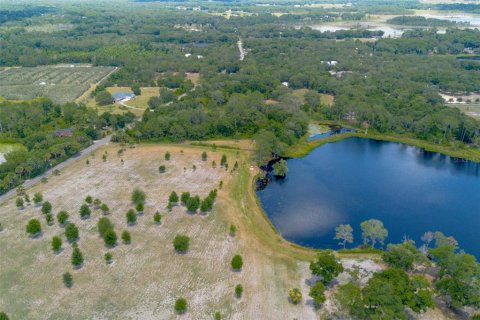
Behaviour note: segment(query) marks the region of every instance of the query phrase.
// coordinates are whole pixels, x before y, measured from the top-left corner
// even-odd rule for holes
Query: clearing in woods
[[[60,104],[73,101],[79,97],[92,86],[91,85],[99,81],[115,69],[112,67],[95,67],[87,65],[59,65],[57,66],[23,67],[15,68],[9,68],[0,72],[0,95],[7,99],[16,100],[29,100],[41,96],[45,96]]]
[[[35,192],[43,192],[44,200],[52,203],[55,216],[61,210],[68,210],[71,221],[79,227],[80,235],[79,246],[86,260],[80,269],[74,269],[71,264],[72,245],[66,241],[63,228],[56,222],[51,226],[47,225],[39,207],[32,204],[21,210],[16,208],[15,198],[0,204],[1,222],[4,229],[0,234],[0,293],[0,309],[20,319],[113,319],[172,319],[176,317],[173,307],[176,298],[185,297],[190,305],[184,319],[209,319],[217,309],[227,319],[253,319],[261,315],[263,319],[310,319],[316,317],[313,307],[307,302],[308,288],[303,289],[304,303],[296,306],[288,303],[288,289],[294,287],[305,288],[305,279],[310,276],[306,261],[314,257],[314,251],[297,247],[285,242],[273,229],[258,207],[252,185],[257,169],[251,166],[249,143],[236,144],[237,149],[228,149],[183,145],[141,145],[134,148],[128,148],[119,156],[120,145],[110,145],[98,150],[94,156],[88,155],[66,168],[57,176],[51,176],[46,184],[39,184],[25,190],[32,197]],[[87,194],[99,199],[110,207],[109,219],[113,221],[118,238],[123,230],[130,230],[132,243],[127,245],[120,240],[115,248],[106,248],[97,231],[97,221],[103,214],[92,208],[91,218],[83,220],[79,218],[79,209]],[[184,206],[178,205],[170,212],[166,209],[168,196],[173,189],[179,194],[185,191],[204,197],[214,188],[219,188],[220,181],[224,181],[213,210],[206,215],[187,213]],[[132,207],[131,192],[136,187],[143,189],[147,196],[145,209],[134,226],[127,226],[125,214]],[[191,238],[190,250],[185,254],[174,253],[171,240],[178,234],[185,234]],[[34,217],[41,221],[43,234],[34,240],[25,233],[26,223]],[[237,252],[243,256],[244,266],[242,272],[233,272],[230,268],[230,260]],[[65,242],[59,255],[52,252],[51,240],[56,234]],[[74,285],[69,290],[63,285],[62,274],[66,272],[72,273]],[[240,300],[234,297],[234,289],[237,284],[243,284],[244,294]],[[222,153],[228,156],[228,171],[219,166]],[[154,224],[153,215],[158,210],[162,215],[161,225]],[[113,263],[107,266],[104,257],[105,252],[113,253]],[[238,227],[236,237],[229,234],[230,223]],[[208,154],[208,160],[203,162],[200,155],[205,150]],[[169,150],[172,159],[166,162],[164,155]],[[167,171],[161,174],[158,167],[163,164]],[[237,160],[240,168],[231,172]],[[211,167],[213,159],[217,164],[216,168]],[[106,152],[106,161],[101,160]]]

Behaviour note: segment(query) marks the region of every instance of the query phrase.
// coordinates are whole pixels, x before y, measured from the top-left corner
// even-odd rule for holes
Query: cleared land
[[[76,99],[89,89],[91,85],[97,82],[115,69],[112,67],[102,67],[80,66],[71,67],[62,65],[63,66],[51,66],[10,68],[0,72],[0,95],[8,99],[17,100],[26,100],[41,96],[46,96],[58,103],[65,103]]]

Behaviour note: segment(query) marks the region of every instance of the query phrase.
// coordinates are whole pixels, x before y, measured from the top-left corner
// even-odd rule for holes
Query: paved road
[[[111,134],[103,139],[95,141],[92,145],[82,150],[77,154],[53,167],[43,174],[34,178],[25,181],[22,185],[26,188],[30,187],[35,184],[39,182],[44,177],[50,176],[54,170],[60,170],[89,154],[95,151],[101,147],[109,143],[111,138]],[[13,189],[8,192],[0,196],[0,202],[5,201],[15,196],[16,196],[16,189]]]

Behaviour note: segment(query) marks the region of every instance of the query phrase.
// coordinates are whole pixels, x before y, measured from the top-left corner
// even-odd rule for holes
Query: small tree
[[[383,245],[385,239],[388,235],[388,232],[386,228],[384,228],[383,223],[379,220],[375,219],[371,219],[361,223],[360,225],[362,232],[362,237],[365,244],[371,243],[372,247],[375,247],[376,242],[379,241]]]
[[[144,204],[141,202],[140,202],[136,204],[136,210],[139,214],[143,213],[144,209]]]
[[[190,198],[190,193],[188,192],[183,192],[181,195],[181,202],[184,204],[186,204]]]
[[[236,235],[237,229],[237,227],[235,225],[231,224],[229,229],[230,233],[230,234],[232,237]]]
[[[222,167],[226,165],[224,164],[227,164],[227,157],[224,153],[221,158],[221,160],[220,164]]]
[[[315,307],[317,308],[319,307],[325,302],[326,298],[324,293],[326,288],[324,284],[320,281],[319,281],[312,286],[310,290],[309,295],[313,300]]]
[[[166,166],[164,165],[160,165],[159,168],[159,173],[165,173],[166,171]]]
[[[207,153],[204,151],[203,150],[201,157],[202,161],[207,161],[208,157]]]
[[[67,272],[63,274],[63,282],[65,286],[65,287],[70,288],[73,286],[73,279],[70,273]]]
[[[77,268],[81,267],[84,261],[83,255],[79,248],[74,246],[71,258],[71,262],[74,267]]]
[[[311,262],[310,269],[313,274],[318,276],[322,278],[321,280],[324,284],[328,284],[333,278],[337,277],[340,273],[344,271],[342,264],[337,261],[334,255],[330,252],[321,252],[318,256],[316,261]]]
[[[62,242],[61,238],[57,236],[54,236],[52,239],[51,246],[54,253],[58,253],[61,250]]]
[[[78,229],[75,224],[71,223],[68,223],[65,228],[65,235],[68,241],[71,242],[75,242],[79,237],[79,233]]]
[[[231,261],[231,265],[232,269],[238,271],[242,269],[243,265],[243,260],[241,256],[237,254],[237,255],[234,256]]]
[[[174,191],[172,191],[169,197],[169,203],[175,204],[176,203],[179,201],[179,198],[176,192]]]
[[[80,208],[80,216],[82,219],[86,219],[90,217],[91,213],[91,211],[87,204],[82,204],[82,206]]]
[[[103,236],[104,241],[105,245],[109,247],[113,247],[116,245],[117,241],[117,236],[114,230],[113,229],[110,229],[106,230]]]
[[[154,221],[156,224],[160,224],[161,222],[161,218],[162,218],[161,214],[157,211],[154,215]]]
[[[34,194],[33,200],[36,206],[37,205],[39,204],[42,203],[43,199],[43,195],[40,193],[38,192]]]
[[[131,242],[131,236],[129,232],[130,231],[125,230],[123,231],[121,236],[124,243],[125,244],[130,244]]]
[[[302,294],[299,288],[293,288],[289,290],[289,297],[292,303],[294,304],[298,304],[302,299]]]
[[[93,198],[89,195],[85,198],[85,202],[89,205],[91,205],[93,201]]]
[[[140,203],[144,203],[146,198],[145,192],[144,192],[140,189],[139,188],[135,188],[132,193],[132,203],[136,204]]]
[[[113,229],[114,227],[113,223],[107,217],[104,217],[100,218],[97,224],[97,228],[101,237],[103,238],[106,232],[109,230]]]
[[[131,88],[132,92],[137,96],[141,95],[141,89],[139,84],[136,83],[131,86]]]
[[[353,240],[353,231],[352,227],[348,224],[340,224],[339,226],[335,228],[335,235],[334,239],[337,240],[341,240],[340,244],[338,245],[342,245],[345,250],[346,244],[347,242],[352,244]]]
[[[133,209],[129,209],[126,215],[127,220],[127,224],[132,225],[134,225],[135,224],[137,220],[137,216],[134,210]]]
[[[34,237],[38,235],[42,232],[41,225],[38,219],[31,219],[26,226],[26,232],[32,236],[33,237]]]
[[[221,320],[222,316],[221,318],[221,313],[218,311],[216,311],[214,315],[214,319],[217,320]]]
[[[174,307],[176,312],[180,314],[182,314],[186,312],[187,310],[187,300],[184,298],[180,298],[175,301],[175,305]]]
[[[60,225],[63,226],[67,223],[69,216],[68,212],[63,210],[57,214],[57,220]]]
[[[168,150],[165,154],[165,160],[169,161],[171,157],[170,151],[169,153]]]
[[[46,218],[47,225],[51,226],[53,224],[54,220],[53,215],[50,213],[49,213],[45,215],[45,220]]]
[[[99,209],[102,203],[100,199],[96,198],[93,202],[94,207],[95,209]]]
[[[25,202],[28,204],[30,204],[31,201],[29,195],[25,193],[24,198]]]
[[[235,295],[237,298],[241,298],[243,293],[243,286],[241,284],[237,284],[235,288]]]
[[[110,252],[106,252],[108,253],[105,253],[104,257],[107,264],[110,264],[112,261],[113,256],[112,255]]]
[[[200,204],[200,200],[198,196],[194,196],[196,197],[190,197],[187,202],[186,205],[188,211],[193,213],[196,212],[199,207]]]
[[[104,203],[100,206],[100,210],[102,211],[102,214],[106,215],[108,214],[110,210],[108,206]]]
[[[274,175],[278,177],[285,177],[288,171],[288,169],[286,161],[283,159],[279,160],[281,161],[276,162],[273,166],[274,171]]]
[[[51,213],[52,207],[52,206],[50,202],[47,201],[42,204],[41,212],[44,214],[46,214]]]
[[[9,320],[9,319],[8,315],[4,312],[0,312],[0,320]]]
[[[211,166],[212,164],[212,168],[216,168],[216,166],[217,166],[215,161],[212,161]]]
[[[24,202],[23,198],[19,197],[16,200],[16,204],[17,208],[22,209],[24,208]]]
[[[182,235],[178,235],[174,238],[173,243],[175,251],[182,253],[184,253],[188,251],[189,247],[189,243],[190,239],[188,236]]]

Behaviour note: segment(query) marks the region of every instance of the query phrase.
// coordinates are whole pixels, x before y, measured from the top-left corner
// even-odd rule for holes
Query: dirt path
[[[238,48],[240,53],[240,61],[243,61],[247,53],[245,49],[243,47],[243,43],[241,38],[240,37],[237,43]]]
[[[90,94],[100,83],[106,79],[111,75],[118,70],[118,67],[115,67],[113,70],[103,77],[96,83],[90,86],[91,87],[76,99],[75,98],[75,102],[79,103],[86,100]]]

